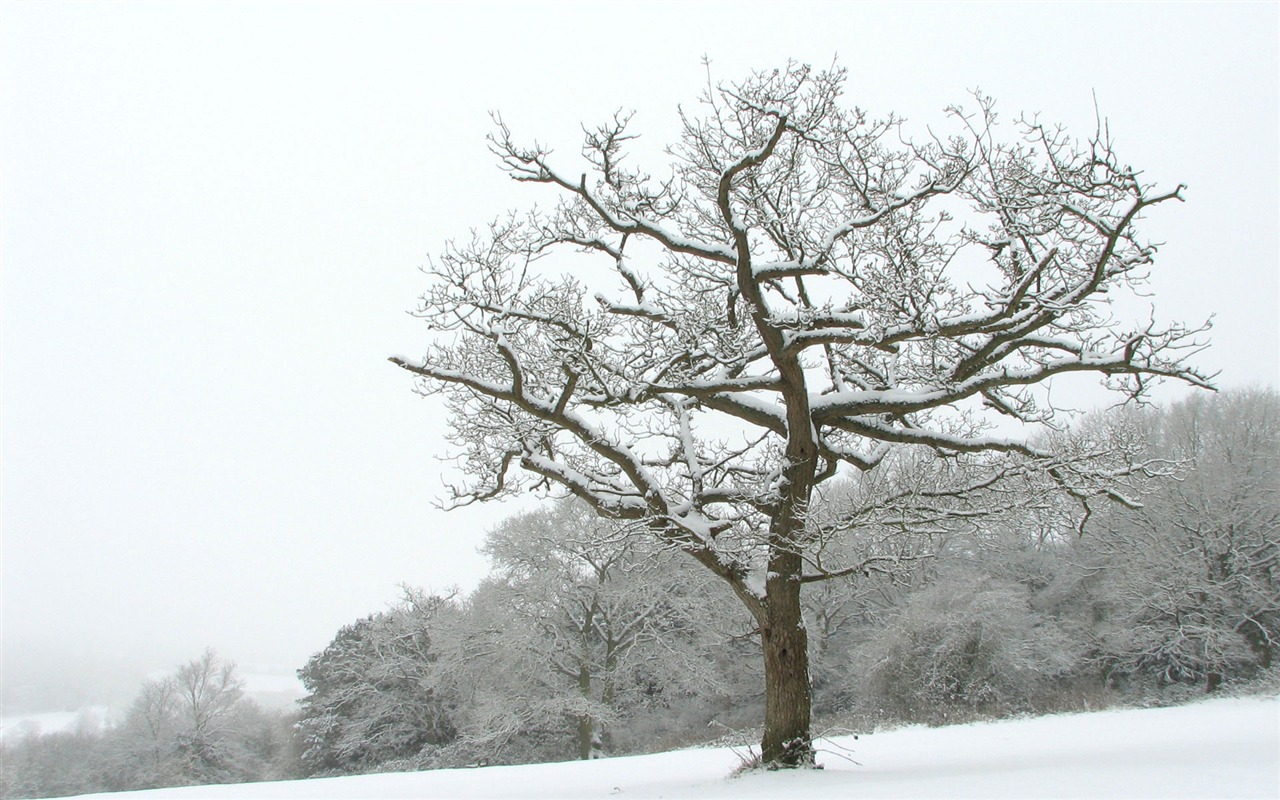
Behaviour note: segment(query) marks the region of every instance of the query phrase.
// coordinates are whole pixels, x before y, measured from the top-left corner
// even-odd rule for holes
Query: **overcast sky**
[[[1152,281],[1157,317],[1195,322],[1217,313],[1212,346],[1198,361],[1225,386],[1280,382],[1277,4],[1023,4],[651,3],[5,3],[0,11],[0,257],[3,268],[3,650],[6,661],[62,643],[80,660],[141,651],[163,668],[212,646],[237,661],[299,666],[341,627],[396,600],[399,585],[472,587],[486,567],[474,548],[509,506],[444,513],[433,507],[448,474],[441,407],[411,393],[411,381],[385,357],[422,351],[427,331],[408,315],[424,282],[418,270],[445,240],[544,195],[506,180],[485,148],[490,110],[499,110],[515,132],[576,154],[580,123],[601,121],[619,107],[639,110],[634,126],[657,146],[675,130],[677,104],[692,105],[705,82],[704,53],[720,79],[798,61],[849,67],[848,99],[878,116],[893,111],[924,127],[976,86],[995,97],[1006,117],[1035,111],[1083,136],[1093,131],[1095,95],[1122,157],[1163,187],[1187,183],[1186,204],[1160,206],[1142,230],[1164,242]]]

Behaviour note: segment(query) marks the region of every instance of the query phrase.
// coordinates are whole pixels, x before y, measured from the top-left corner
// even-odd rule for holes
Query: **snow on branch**
[[[951,129],[913,142],[898,118],[873,119],[843,100],[845,72],[794,65],[708,90],[699,112],[680,110],[681,132],[660,180],[634,164],[632,117],[622,112],[582,133],[586,174],[560,165],[547,145],[521,145],[497,114],[489,148],[512,180],[555,188],[554,208],[506,216],[433,260],[419,314],[436,332],[426,356],[391,360],[420,379],[420,391],[445,395],[474,500],[522,490],[516,465],[540,486],[570,491],[606,515],[648,523],[747,594],[743,564],[789,564],[814,541],[807,519],[816,490],[851,473],[876,474],[903,448],[922,448],[947,460],[979,455],[1044,462],[1057,456],[1047,444],[990,432],[994,420],[1056,424],[1059,417],[1043,388],[1060,375],[1089,373],[1126,398],[1141,400],[1153,380],[1169,379],[1208,388],[1213,377],[1190,365],[1208,325],[1125,324],[1112,318],[1111,296],[1140,291],[1158,253],[1136,230],[1143,218],[1184,191],[1158,191],[1121,163],[1102,136],[1081,144],[1031,119],[1001,127],[989,98],[977,96],[978,111],[949,110]],[[1055,473],[1081,497],[1132,498],[1082,478],[1098,461],[1080,454],[1079,475],[1063,462]],[[799,580],[857,574],[890,562],[873,560],[829,569],[812,560]]]

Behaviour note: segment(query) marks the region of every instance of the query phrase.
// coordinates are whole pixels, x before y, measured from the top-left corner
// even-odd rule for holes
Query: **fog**
[[[576,154],[581,125],[630,107],[655,154],[707,80],[704,53],[717,80],[795,60],[850,68],[850,103],[926,125],[979,86],[1008,118],[1029,111],[1088,136],[1101,109],[1120,154],[1162,187],[1187,183],[1186,203],[1160,206],[1142,229],[1162,247],[1151,282],[1157,318],[1198,322],[1216,314],[1211,346],[1195,360],[1224,386],[1280,382],[1279,8],[1273,4],[1213,4],[473,3],[374,4],[9,2],[0,17],[0,265],[2,269],[2,643],[5,711],[89,701],[212,647],[237,662],[297,668],[343,625],[397,600],[400,585],[473,587],[486,569],[475,547],[512,505],[439,510],[452,470],[441,405],[418,397],[387,355],[420,352],[428,333],[411,315],[428,255],[450,238],[547,195],[509,182],[485,147],[495,109],[516,133]]]

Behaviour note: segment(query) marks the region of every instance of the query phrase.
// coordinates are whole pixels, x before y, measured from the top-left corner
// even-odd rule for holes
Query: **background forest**
[[[971,515],[926,515],[924,499],[963,479],[924,451],[904,447],[889,468],[826,493],[813,514],[832,508],[861,522],[839,545],[866,568],[845,580],[820,583],[805,595],[818,731],[846,732],[911,722],[938,724],[981,718],[1128,704],[1166,704],[1224,688],[1275,692],[1280,635],[1280,394],[1268,387],[1194,397],[1166,408],[1128,409],[1089,416],[1068,435],[1068,446],[1113,448],[1149,468],[1139,482],[1129,477],[1113,503],[999,492],[981,499]],[[611,525],[567,500],[510,518],[488,533],[483,547],[493,570],[471,594],[405,590],[402,603],[347,625],[298,672],[308,693],[296,713],[265,711],[246,698],[234,666],[210,652],[142,688],[126,714],[104,729],[28,736],[3,742],[3,797],[38,797],[121,789],[568,759],[663,750],[715,740],[750,743],[763,701],[758,636],[746,611],[697,564],[640,533]]]

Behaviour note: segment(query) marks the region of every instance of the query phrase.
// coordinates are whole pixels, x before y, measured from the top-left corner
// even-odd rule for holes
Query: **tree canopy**
[[[1182,187],[1159,189],[1116,156],[1103,126],[1084,142],[1030,117],[1000,125],[991,98],[975,95],[973,109],[947,109],[949,131],[911,140],[897,117],[877,119],[843,101],[846,71],[794,65],[707,89],[695,111],[684,109],[667,171],[656,178],[632,163],[631,114],[584,130],[581,165],[563,164],[546,145],[521,143],[499,117],[489,143],[502,168],[517,182],[549,185],[559,196],[553,207],[502,217],[467,241],[449,243],[432,265],[419,313],[439,333],[424,357],[391,359],[420,378],[419,391],[444,396],[467,482],[454,488],[457,503],[488,499],[534,484],[568,491],[611,519],[632,522],[687,553],[726,582],[759,624],[765,657],[767,698],[763,759],[772,765],[811,763],[807,642],[799,602],[801,584],[856,573],[863,565],[825,563],[815,549],[847,525],[816,526],[810,513],[817,488],[843,474],[876,470],[897,445],[924,447],[966,468],[967,479],[935,495],[920,485],[892,498],[939,508],[990,489],[1002,480],[1035,478],[1080,498],[1117,493],[1110,485],[1135,465],[1099,464],[1100,452],[1063,452],[996,433],[994,422],[1053,423],[1058,414],[1041,387],[1057,375],[1092,372],[1127,399],[1141,399],[1153,378],[1171,378],[1206,387],[1210,378],[1184,361],[1202,345],[1200,327],[1114,320],[1108,298],[1141,288],[1158,250],[1135,227],[1150,209],[1181,198]]]

